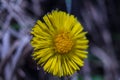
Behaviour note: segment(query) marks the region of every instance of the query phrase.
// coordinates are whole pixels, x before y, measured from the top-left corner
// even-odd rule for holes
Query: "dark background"
[[[120,80],[120,27],[120,0],[0,0],[0,80]],[[74,75],[60,78],[44,72],[42,68],[36,65],[36,64],[32,59],[31,55],[33,51],[33,50],[29,42],[32,36],[30,34],[31,29],[35,23],[38,19],[42,20],[42,18],[46,13],[50,12],[56,9],[61,10],[69,13],[75,15],[84,27],[84,30],[88,32],[87,37],[90,41],[89,46],[88,52],[89,50],[88,59],[85,60],[85,66],[81,68],[81,70],[76,72]]]

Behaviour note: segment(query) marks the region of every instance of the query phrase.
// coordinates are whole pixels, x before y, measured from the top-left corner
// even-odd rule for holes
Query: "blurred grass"
[[[93,75],[92,78],[92,80],[104,80],[103,76],[99,75]],[[84,80],[84,77],[83,76],[79,76],[78,79],[79,80]]]
[[[15,23],[11,25],[11,28],[17,31],[21,30],[20,29],[20,26],[16,23]]]
[[[72,1],[73,0],[65,0],[66,6],[68,13],[71,13]]]
[[[104,80],[103,77],[104,76],[99,75],[96,75],[92,76],[92,79],[95,80]]]

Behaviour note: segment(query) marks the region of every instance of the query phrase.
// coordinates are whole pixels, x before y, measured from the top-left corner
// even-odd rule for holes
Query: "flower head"
[[[43,22],[39,20],[37,22],[33,28],[32,29],[31,33],[33,36],[32,41],[31,39],[31,44],[33,47],[34,48],[33,59],[36,60],[38,65],[42,66],[45,71],[52,74],[60,77],[63,76],[71,75],[78,70],[80,70],[80,66],[81,68],[84,64],[84,59],[87,58],[87,53],[89,53],[85,50],[88,48],[88,41],[85,35],[86,33],[87,32],[83,32],[83,28],[79,21],[72,15],[66,13],[62,11],[59,11],[55,10],[50,13],[49,13],[43,17]]]

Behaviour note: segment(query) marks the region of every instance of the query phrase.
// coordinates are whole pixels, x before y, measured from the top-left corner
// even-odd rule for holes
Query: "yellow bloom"
[[[31,39],[31,44],[34,48],[33,59],[36,60],[38,65],[42,66],[45,71],[52,74],[60,77],[62,76],[66,76],[71,75],[78,70],[80,70],[80,66],[81,68],[84,64],[84,59],[87,58],[87,53],[89,53],[85,50],[88,48],[88,41],[85,35],[86,33],[87,32],[83,32],[83,28],[82,26],[76,18],[72,15],[66,13],[62,11],[55,10],[50,13],[49,13],[43,17],[43,22],[39,20],[37,22],[33,28],[32,29],[31,33],[33,36],[32,41]]]

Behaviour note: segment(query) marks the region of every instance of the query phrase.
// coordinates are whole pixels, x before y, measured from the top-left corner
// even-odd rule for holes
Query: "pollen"
[[[73,42],[70,38],[68,34],[68,33],[63,32],[59,34],[55,37],[55,49],[56,49],[58,53],[63,54],[68,53],[71,49],[73,45]]]

